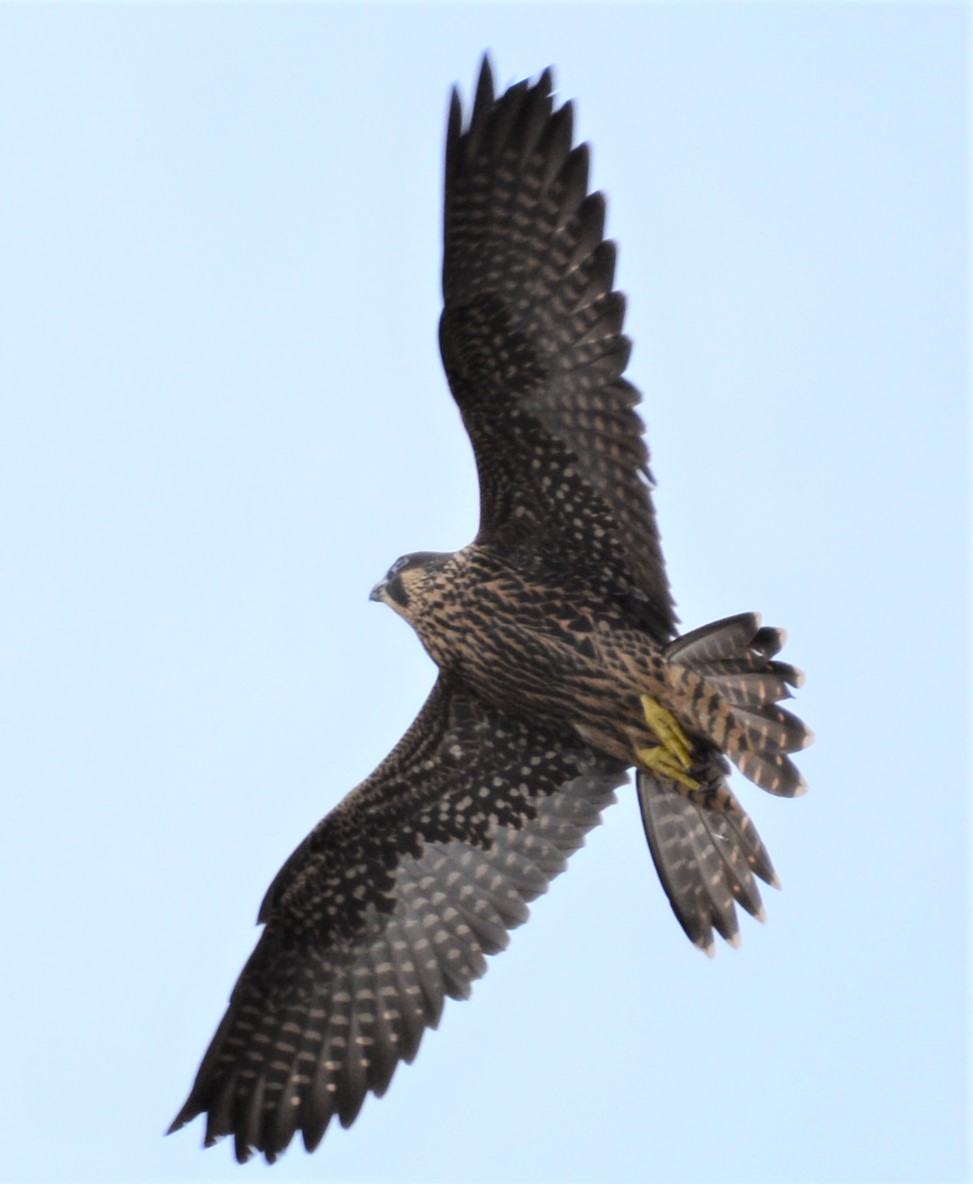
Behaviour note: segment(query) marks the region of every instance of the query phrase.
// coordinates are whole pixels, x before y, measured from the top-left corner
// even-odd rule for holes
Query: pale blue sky
[[[263,1179],[264,1165],[237,1168],[226,1145],[203,1153],[199,1124],[163,1140],[254,939],[255,909],[278,866],[315,822],[384,756],[423,702],[434,672],[408,628],[366,594],[400,552],[459,547],[474,534],[477,512],[473,460],[441,374],[436,343],[442,138],[449,86],[469,95],[482,49],[489,47],[502,85],[554,63],[560,94],[577,99],[577,129],[593,143],[593,181],[606,190],[635,349],[629,375],[643,391],[664,547],[685,627],[748,608],[789,629],[787,656],[808,672],[798,707],[819,738],[802,760],[811,793],[791,803],[738,787],[775,859],[785,891],[766,893],[767,927],[744,921],[742,948],[706,961],[683,938],[658,887],[629,791],[464,1005],[448,1004],[441,1028],[348,1133],[333,1129],[313,1158],[296,1145],[272,1171],[275,1181],[767,1182],[957,1181],[968,1178],[969,1018],[968,602],[969,10],[960,4],[512,6],[7,6],[0,8],[0,400],[0,531],[4,945],[0,1179],[22,1181]]]

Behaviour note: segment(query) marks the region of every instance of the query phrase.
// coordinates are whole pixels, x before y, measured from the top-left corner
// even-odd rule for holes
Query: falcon
[[[810,742],[809,729],[779,704],[802,679],[797,669],[776,659],[785,635],[748,612],[679,635],[650,494],[652,487],[636,389],[623,377],[631,350],[623,328],[624,299],[613,287],[615,246],[603,238],[605,200],[588,189],[588,146],[573,146],[571,103],[555,108],[550,69],[496,97],[489,63],[484,58],[468,122],[453,90],[446,138],[441,352],[448,382],[473,446],[480,486],[480,521],[474,542],[454,554],[420,553],[400,557],[370,594],[409,622],[438,669],[437,681],[416,719],[392,753],[312,830],[273,880],[258,914],[264,928],[171,1131],[205,1114],[205,1144],[231,1134],[241,1163],[256,1150],[272,1163],[299,1130],[308,1151],[318,1146],[332,1118],[349,1127],[369,1092],[382,1096],[399,1061],[412,1062],[425,1030],[438,1026],[446,996],[462,1000],[553,878],[560,873],[632,770],[651,857],[677,919],[694,945],[712,954],[715,932],[732,944],[738,941],[737,907],[762,918],[757,879],[777,884],[768,852],[727,783],[731,762],[759,788],[789,798],[804,784],[789,756]]]

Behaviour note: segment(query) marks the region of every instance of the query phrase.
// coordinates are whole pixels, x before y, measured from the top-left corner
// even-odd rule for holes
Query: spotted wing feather
[[[327,816],[289,859],[271,886],[260,913],[266,927],[231,996],[229,1008],[201,1065],[194,1087],[172,1130],[205,1112],[207,1144],[231,1134],[241,1163],[256,1149],[272,1162],[299,1130],[309,1150],[316,1146],[334,1116],[345,1126],[354,1121],[368,1092],[383,1094],[399,1061],[413,1060],[425,1029],[438,1025],[445,997],[465,998],[486,967],[485,956],[504,948],[509,930],[528,918],[528,905],[564,867],[626,776],[621,766],[487,707],[463,689],[441,678],[411,729],[379,769]]]
[[[480,540],[515,553],[522,566],[529,555],[556,563],[559,557],[571,556],[559,576],[566,587],[572,573],[588,585],[639,597],[642,620],[663,642],[671,637],[676,622],[649,491],[648,455],[636,409],[640,395],[624,377],[631,345],[623,333],[624,299],[614,288],[615,246],[603,238],[605,203],[601,194],[588,192],[588,146],[572,146],[572,105],[554,110],[550,70],[534,84],[520,83],[495,99],[489,64],[484,61],[469,123],[464,127],[459,97],[453,94],[447,135],[443,281],[444,301],[440,340],[445,369],[476,453],[481,493]]]

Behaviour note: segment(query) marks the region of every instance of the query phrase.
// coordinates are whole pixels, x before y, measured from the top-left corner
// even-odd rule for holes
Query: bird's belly
[[[494,619],[488,627],[475,631],[466,629],[450,637],[440,634],[429,651],[443,670],[456,672],[484,699],[512,714],[527,717],[550,729],[573,733],[592,746],[618,759],[631,760],[636,746],[651,742],[639,696],[646,694],[663,699],[668,697],[665,662],[658,647],[642,634],[630,634],[631,646],[621,638],[595,631],[579,634],[555,628],[533,628],[521,622]]]

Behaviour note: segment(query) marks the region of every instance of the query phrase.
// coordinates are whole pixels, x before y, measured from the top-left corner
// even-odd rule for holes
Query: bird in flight
[[[788,754],[807,746],[811,732],[780,705],[802,676],[777,658],[784,634],[748,612],[679,635],[655,520],[638,392],[624,377],[631,345],[623,333],[624,298],[613,289],[615,246],[603,238],[605,199],[588,191],[588,149],[572,142],[572,104],[554,107],[551,71],[496,96],[489,62],[484,59],[468,121],[453,90],[446,139],[441,353],[450,388],[474,449],[480,488],[480,525],[472,543],[454,554],[418,553],[399,558],[370,594],[407,620],[439,669],[436,683],[414,722],[389,756],[327,815],[284,863],[258,913],[263,930],[171,1131],[205,1113],[205,1145],[232,1134],[239,1162],[260,1151],[271,1163],[299,1131],[308,1150],[316,1148],[334,1116],[347,1128],[370,1092],[382,1096],[399,1061],[413,1061],[425,1029],[437,1026],[446,997],[465,999],[487,964],[597,822],[632,768],[650,854],[676,917],[693,944],[712,954],[715,933],[737,944],[736,906],[762,917],[757,879],[777,883],[767,850],[726,782],[731,764],[772,795],[795,796],[804,784]]]

